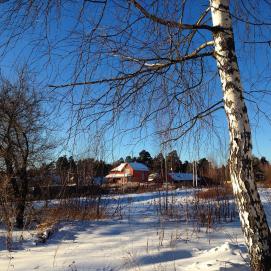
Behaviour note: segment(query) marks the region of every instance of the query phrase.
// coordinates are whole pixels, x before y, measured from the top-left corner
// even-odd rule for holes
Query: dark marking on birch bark
[[[244,104],[244,107],[242,109],[244,113],[247,113],[247,108]]]

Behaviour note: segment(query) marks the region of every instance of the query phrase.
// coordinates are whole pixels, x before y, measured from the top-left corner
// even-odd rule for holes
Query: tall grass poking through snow
[[[192,217],[197,221],[200,226],[205,226],[210,229],[215,224],[225,222],[232,222],[235,217],[237,216],[237,212],[233,201],[233,197],[232,190],[230,186],[217,186],[198,191],[194,193],[194,200],[193,204]]]
[[[181,201],[177,194],[179,190],[168,193],[159,192],[159,197],[153,202],[156,206],[157,214],[163,217],[166,217],[170,219],[182,220],[188,223],[194,223],[197,228],[206,227],[206,230],[210,229],[216,224],[226,222],[232,222],[237,215],[236,208],[233,199],[232,190],[230,186],[218,186],[214,187],[206,188],[192,190],[192,189],[187,190],[187,195],[183,197]]]

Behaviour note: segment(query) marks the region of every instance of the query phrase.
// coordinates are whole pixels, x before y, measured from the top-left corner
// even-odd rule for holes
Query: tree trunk
[[[21,185],[19,184],[17,179],[15,176],[13,166],[11,162],[11,159],[9,157],[5,159],[5,162],[7,170],[6,171],[11,183],[13,190],[13,200],[15,201],[16,215],[16,221],[15,226],[20,229],[22,229],[24,225],[24,215],[26,199],[28,183],[26,172],[26,170],[22,171],[25,173],[21,174],[20,179]]]
[[[20,191],[18,199],[16,206],[16,227],[20,229],[22,229],[24,226],[24,216],[26,203],[26,199],[28,191],[28,181],[26,169],[27,168],[23,169],[22,169],[19,175],[20,177],[21,186],[20,187]]]
[[[270,230],[268,226],[265,213],[257,190],[252,167],[252,154],[251,131],[246,107],[243,95],[243,90],[240,78],[240,73],[235,52],[234,37],[232,27],[232,22],[229,10],[229,0],[210,0],[213,25],[221,27],[225,29],[217,31],[214,35],[215,56],[216,58],[222,85],[224,101],[224,106],[227,117],[230,136],[230,157],[229,162],[231,179],[234,193],[238,207],[241,224],[250,256],[251,269],[255,271],[264,271],[271,270],[271,237]]]

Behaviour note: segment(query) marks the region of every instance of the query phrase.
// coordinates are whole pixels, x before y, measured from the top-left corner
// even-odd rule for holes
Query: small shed
[[[196,178],[199,185],[200,179],[198,176],[194,176],[194,179],[192,173],[181,173],[173,172],[168,174],[169,181],[173,183],[177,186],[193,186],[193,179],[195,182]]]

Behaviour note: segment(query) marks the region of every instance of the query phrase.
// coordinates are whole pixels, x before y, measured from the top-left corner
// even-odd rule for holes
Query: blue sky
[[[224,112],[221,110],[213,114],[217,131],[213,132],[203,130],[195,137],[191,134],[180,141],[168,143],[163,149],[160,144],[162,139],[154,135],[157,123],[149,123],[145,128],[116,136],[123,128],[131,128],[137,125],[137,119],[125,114],[114,124],[114,128],[107,130],[103,138],[93,136],[92,132],[107,119],[102,120],[92,125],[87,132],[78,134],[65,144],[60,144],[55,155],[64,154],[80,157],[90,155],[111,161],[129,155],[137,156],[142,149],[146,149],[154,156],[161,151],[165,153],[173,149],[177,150],[182,160],[192,160],[206,157],[221,163],[227,159],[228,141],[227,125]],[[85,38],[80,33],[67,43],[63,42],[55,43],[55,48],[48,59],[46,42],[42,41],[37,47],[37,38],[43,29],[38,27],[29,31],[18,40],[16,44],[8,49],[8,53],[3,56],[0,63],[1,71],[12,80],[14,79],[14,69],[27,62],[35,74],[37,82],[40,82],[40,88],[47,92],[46,86],[49,84],[70,82],[75,65],[74,50],[80,44],[75,37]],[[238,22],[235,26],[236,47],[244,89],[253,93],[258,90],[271,90],[270,59],[270,46],[266,44],[248,44],[243,41],[268,37],[268,31],[262,36],[252,27],[248,30],[245,24]],[[254,154],[258,156],[264,156],[271,161],[271,126],[263,114],[270,115],[270,96],[259,94],[253,97],[247,94],[249,112],[253,133]],[[48,27],[50,31],[49,40],[53,45],[56,41],[66,37],[76,21],[70,13],[74,10],[78,10],[79,6],[68,6],[62,11],[62,21],[52,20]],[[68,130],[72,122],[66,101],[60,105],[61,111],[55,110],[53,117],[57,130],[54,138],[67,138]],[[200,1],[198,6],[188,4],[185,20],[189,22],[195,20],[208,1]],[[112,72],[112,67],[117,66],[112,59],[107,69],[105,58],[102,67],[97,67],[96,78],[109,76]],[[54,103],[45,105],[46,109],[59,107],[58,101],[69,94],[61,89],[54,92]],[[79,101],[83,94],[90,95],[93,89],[76,88],[71,90],[75,101]],[[221,88],[218,79],[212,83],[214,99],[221,97]],[[108,25],[112,24],[112,28],[118,23],[111,18],[118,15],[113,12],[106,15],[104,22]],[[77,26],[76,31],[83,33],[90,33],[89,23]],[[212,74],[216,69],[216,62],[212,58],[206,63]],[[89,76],[87,68],[79,76],[80,81]],[[93,16],[98,15],[100,7],[90,11]],[[144,34],[138,31],[138,38],[144,39]],[[254,99],[264,114],[258,112]],[[268,11],[261,10],[263,17],[267,16]],[[96,91],[102,90],[102,86],[96,86]],[[8,30],[2,37],[7,38],[9,34]],[[99,50],[95,46],[92,50]],[[74,54],[69,54],[70,50]],[[208,35],[207,39],[212,38]]]

